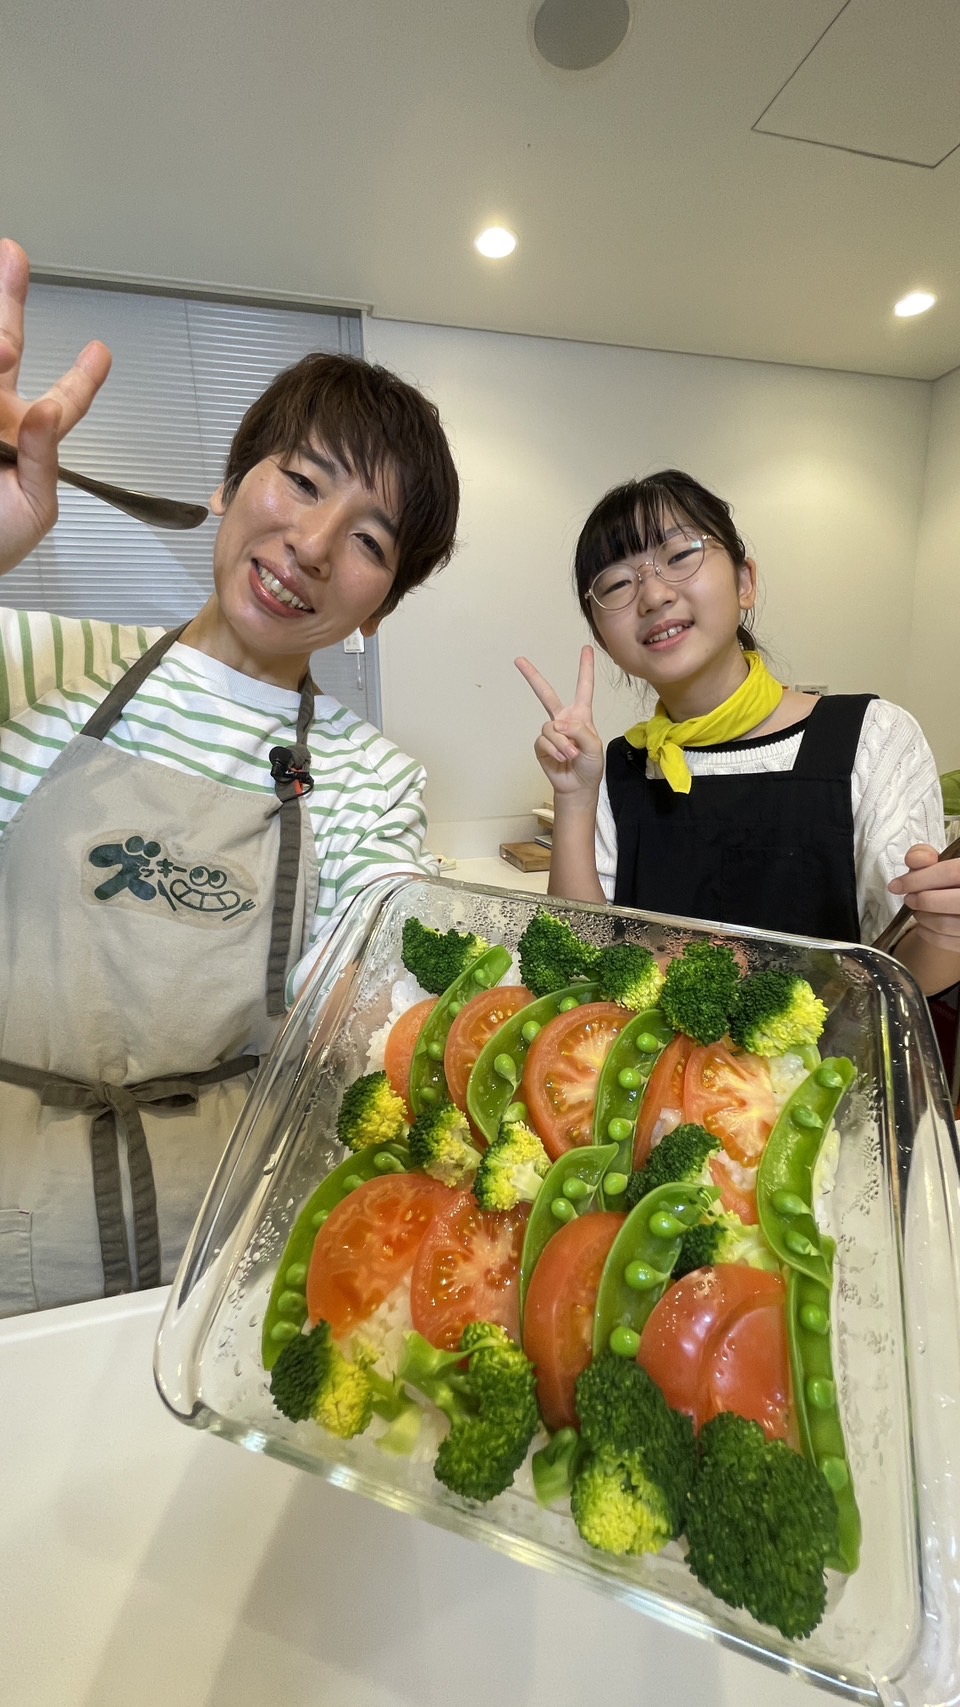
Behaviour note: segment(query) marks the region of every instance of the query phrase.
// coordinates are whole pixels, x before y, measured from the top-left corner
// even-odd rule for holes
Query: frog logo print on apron
[[[225,925],[252,911],[258,905],[255,881],[242,865],[215,863],[202,855],[129,830],[118,829],[84,849],[81,884],[84,901],[139,911],[145,906],[176,915],[182,922],[201,927]]]

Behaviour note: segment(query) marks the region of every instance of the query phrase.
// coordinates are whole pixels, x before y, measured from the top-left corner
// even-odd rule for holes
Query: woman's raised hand
[[[595,801],[604,773],[604,748],[593,721],[594,651],[592,645],[582,647],[575,694],[572,703],[566,706],[553,688],[529,660],[520,656],[515,664],[549,715],[535,743],[536,756],[555,793],[561,796],[590,795]]]
[[[71,369],[40,398],[32,403],[20,398],[17,387],[24,344],[24,311],[29,285],[29,261],[23,250],[13,240],[0,240],[0,439],[18,447],[17,465],[0,465],[0,575],[13,567],[36,546],[57,520],[57,445],[86,413],[110,370],[111,352],[100,342],[88,343]]]

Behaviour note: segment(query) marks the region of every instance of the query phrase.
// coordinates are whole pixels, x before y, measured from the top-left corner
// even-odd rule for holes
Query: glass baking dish
[[[659,1556],[621,1560],[587,1548],[564,1511],[543,1511],[521,1484],[481,1508],[458,1499],[434,1480],[431,1464],[387,1456],[367,1437],[338,1442],[311,1423],[290,1424],[273,1409],[259,1351],[262,1317],[281,1252],[300,1206],[344,1154],[332,1134],[343,1088],[366,1069],[368,1040],[389,1014],[404,920],[413,915],[440,929],[469,930],[512,949],[541,901],[534,896],[440,881],[392,881],[368,889],[347,915],[290,1014],[215,1176],[171,1291],[157,1343],[154,1371],[162,1398],[179,1419],[272,1455],[545,1569],[567,1573],[674,1626],[713,1639],[853,1700],[916,1707],[960,1701],[960,1156],[947,1091],[925,1003],[909,976],[893,959],[866,948],[720,927],[608,907],[551,906],[598,946],[625,938],[672,954],[697,937],[729,942],[753,969],[773,964],[806,977],[830,1009],[821,1051],[854,1059],[860,1077],[837,1115],[842,1142],[830,1217],[838,1244],[833,1343],[847,1440],[863,1522],[862,1563],[849,1579],[831,1573],[826,1616],[811,1637],[793,1642],[718,1601],[688,1572],[676,1543]]]

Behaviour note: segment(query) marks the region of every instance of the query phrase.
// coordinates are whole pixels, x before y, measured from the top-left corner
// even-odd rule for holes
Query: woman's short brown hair
[[[280,374],[245,414],[228,453],[223,485],[223,497],[228,504],[246,474],[269,455],[292,454],[306,443],[318,444],[372,490],[385,475],[396,480],[400,498],[397,540],[397,572],[380,614],[387,615],[405,595],[450,560],[454,547],[459,505],[459,479],[437,409],[417,389],[383,367],[355,357],[314,352]]]

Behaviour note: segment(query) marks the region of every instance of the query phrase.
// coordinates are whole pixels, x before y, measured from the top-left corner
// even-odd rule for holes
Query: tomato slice
[[[575,1382],[591,1360],[593,1324],[597,1294],[605,1261],[625,1217],[611,1212],[587,1213],[560,1227],[547,1244],[535,1268],[528,1287],[523,1320],[524,1350],[536,1367],[539,1407],[549,1430],[576,1425]]]
[[[543,1027],[528,1051],[519,1097],[527,1106],[532,1123],[553,1161],[572,1147],[591,1143],[593,1117],[599,1074],[615,1039],[633,1016],[629,1011],[612,1003],[586,1003],[557,1016]]]
[[[757,1163],[777,1117],[777,1110],[767,1062],[761,1058],[745,1054],[734,1054],[723,1041],[691,1049],[684,1074],[683,1105],[685,1120],[700,1124],[720,1140],[728,1154],[737,1162],[749,1165]]]
[[[523,986],[497,986],[492,989],[482,991],[467,1002],[454,1020],[447,1037],[444,1056],[444,1072],[451,1099],[463,1112],[467,1111],[466,1092],[470,1074],[484,1046],[507,1019],[534,999],[532,993]]]
[[[734,1411],[760,1424],[769,1439],[789,1439],[791,1416],[791,1396],[788,1343],[783,1296],[760,1299],[740,1307],[714,1335],[708,1346],[706,1384],[701,1396],[700,1417],[702,1423],[723,1411]]]
[[[724,1151],[712,1156],[709,1163],[710,1172],[714,1185],[720,1190],[722,1210],[737,1216],[746,1225],[757,1225],[759,1221],[756,1193],[756,1183],[757,1169],[740,1168],[738,1175],[732,1171],[736,1166]]]
[[[411,1268],[427,1228],[454,1194],[446,1187],[420,1174],[392,1174],[361,1184],[336,1206],[316,1236],[307,1279],[307,1304],[310,1321],[328,1320],[335,1336],[346,1334],[369,1317],[403,1280]]]
[[[471,1321],[494,1322],[520,1341],[519,1265],[529,1205],[524,1203],[507,1212],[482,1211],[471,1193],[448,1193],[445,1211],[435,1216],[418,1250],[413,1267],[411,1294],[411,1313],[414,1327],[437,1347],[451,1349],[458,1344],[463,1328]]]
[[[730,1409],[772,1427],[779,1415],[789,1419],[789,1362],[785,1324],[785,1287],[780,1275],[739,1265],[719,1265],[690,1273],[670,1288],[655,1306],[642,1332],[638,1361],[660,1388],[671,1407],[689,1413],[698,1428],[721,1409]],[[758,1320],[746,1322],[755,1313]]]
[[[663,1050],[653,1070],[641,1102],[634,1142],[633,1168],[637,1169],[644,1165],[652,1147],[655,1133],[659,1139],[664,1133],[656,1131],[662,1118],[669,1121],[668,1130],[683,1120],[683,1089],[686,1064],[694,1045],[688,1037],[680,1033]]]
[[[437,997],[430,997],[412,1006],[399,1016],[386,1039],[384,1068],[390,1085],[397,1094],[403,1097],[406,1104],[408,1117],[412,1120],[414,1115],[409,1102],[409,1081],[412,1058],[424,1024],[437,1002]]]

